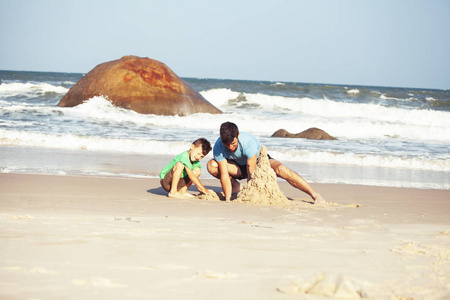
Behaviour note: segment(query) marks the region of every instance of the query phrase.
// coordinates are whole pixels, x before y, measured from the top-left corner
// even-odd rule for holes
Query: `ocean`
[[[157,177],[161,168],[176,155],[187,149],[192,141],[200,137],[207,138],[213,145],[218,137],[220,124],[227,121],[235,122],[241,131],[246,131],[256,135],[267,149],[269,154],[300,174],[310,183],[331,183],[438,189],[450,189],[450,91],[422,89],[304,83],[190,78],[182,78],[215,106],[223,111],[222,115],[198,114],[183,117],[146,115],[113,106],[105,97],[95,97],[78,106],[70,108],[57,107],[57,103],[84,74],[11,71],[0,71],[0,172],[5,173],[90,176]],[[297,133],[316,126],[339,140],[317,140],[273,138],[272,134],[279,129]],[[212,157],[211,152],[202,162],[204,170],[201,178],[212,178],[206,170],[206,162]]]

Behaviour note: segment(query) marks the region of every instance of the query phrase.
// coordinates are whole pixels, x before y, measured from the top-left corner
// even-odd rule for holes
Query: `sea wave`
[[[342,117],[336,118],[331,116],[320,118],[313,114],[308,117],[302,117],[302,122],[296,122],[297,115],[284,116],[279,118],[274,118],[272,114],[268,115],[255,115],[243,112],[239,113],[231,111],[221,115],[201,114],[196,114],[183,117],[175,116],[143,115],[130,110],[116,107],[104,97],[99,96],[92,98],[81,105],[73,108],[63,110],[65,114],[84,118],[134,124],[138,126],[156,126],[161,128],[212,129],[216,133],[222,123],[228,121],[236,122],[242,130],[251,132],[261,135],[271,135],[280,128],[296,133],[311,127],[318,127],[337,137],[366,139],[371,138],[393,138],[426,139],[450,141],[450,133],[447,129],[450,125],[450,118],[440,122],[435,120],[442,114],[446,114],[450,117],[450,113],[440,112],[430,112],[432,116],[425,116],[420,112],[403,110],[396,113],[392,111],[394,121],[384,122],[371,118],[347,118]],[[259,97],[259,103],[264,104],[263,97]],[[417,123],[403,120],[415,119]],[[227,108],[223,104],[220,108]],[[214,98],[217,103],[218,98]],[[409,112],[409,116],[404,115]]]
[[[353,103],[349,103],[324,99],[312,99],[307,97],[297,98],[260,94],[240,93],[227,89],[212,89],[201,93],[207,100],[216,106],[225,109],[228,107],[234,108],[246,105],[253,104],[253,107],[270,111],[281,111],[317,116],[336,118],[345,118],[350,120],[359,119],[366,119],[376,121],[421,125],[450,126],[450,112],[436,111],[420,109],[409,109],[393,107],[388,107],[377,104]]]
[[[57,86],[47,83],[35,83],[29,82],[25,83],[15,82],[10,83],[0,83],[0,98],[4,98],[18,96],[22,96],[33,97],[40,96],[46,93],[58,93],[62,94],[66,93],[69,89],[65,87],[61,86]]]
[[[218,137],[220,125],[227,120],[236,123],[241,131],[251,132],[266,146],[271,155],[309,178],[326,182],[368,183],[388,185],[400,185],[425,187],[448,188],[450,125],[449,95],[447,91],[355,86],[341,86],[295,83],[205,79],[188,79],[190,85],[224,113],[219,115],[197,114],[186,116],[166,116],[139,114],[131,110],[116,107],[105,96],[94,97],[75,107],[58,107],[57,104],[70,87],[81,78],[82,74],[21,72],[0,72],[0,147],[1,159],[0,172],[63,172],[69,174],[101,174],[110,173],[156,175],[163,164],[149,173],[140,167],[142,160],[169,159],[188,148],[192,141],[203,136],[213,144]],[[320,141],[301,139],[271,138],[274,132],[282,128],[295,134],[311,127],[317,127],[336,137],[337,141]],[[82,156],[87,167],[79,166],[76,158],[71,166],[67,164],[67,157]]]
[[[336,117],[333,109],[327,106],[334,105],[336,110],[341,109],[348,104],[324,100],[316,101],[306,101],[317,107],[309,107],[305,103],[303,111],[312,110],[310,114],[301,114],[282,111],[272,111],[268,113],[259,113],[254,110],[242,110],[230,109],[225,99],[224,93],[219,93],[219,97],[213,98],[217,104],[222,96],[223,103],[219,107],[226,112],[220,115],[213,115],[204,113],[185,116],[166,116],[139,114],[131,110],[115,107],[106,97],[96,96],[75,107],[59,107],[55,105],[35,106],[28,104],[13,105],[0,107],[0,114],[14,114],[14,120],[32,122],[38,124],[52,120],[47,127],[59,127],[70,126],[76,122],[83,123],[84,129],[89,129],[89,126],[98,126],[99,130],[108,131],[112,125],[120,126],[120,131],[133,135],[133,131],[141,130],[143,135],[147,129],[159,132],[187,129],[186,134],[197,134],[196,131],[204,131],[214,134],[218,133],[220,126],[223,122],[230,121],[236,123],[242,131],[248,131],[260,136],[270,136],[279,129],[285,129],[293,133],[297,133],[312,127],[317,127],[340,139],[406,139],[413,140],[450,142],[450,112],[406,110],[378,108],[385,111],[384,116],[387,120],[383,121],[369,112],[377,107],[353,106],[361,113],[367,110],[366,116],[354,117],[359,112],[353,113],[353,117]],[[249,101],[257,102],[269,109],[269,101],[264,102],[265,97],[254,96],[258,98]],[[271,105],[284,105],[279,102],[273,103],[274,97],[269,97]],[[2,121],[4,125],[12,119]],[[232,92],[226,95],[237,95]],[[44,132],[48,129],[42,128]]]
[[[319,127],[333,135],[352,138],[375,137],[400,137],[414,139],[426,139],[450,141],[450,133],[447,129],[450,125],[450,112],[418,109],[408,109],[393,107],[388,107],[376,104],[350,103],[322,99],[300,98],[295,98],[257,94],[238,93],[228,89],[212,89],[201,93],[204,97],[225,112],[233,112],[242,107],[245,110],[251,107],[253,111],[261,110],[270,112],[276,120],[268,119],[261,120],[265,124],[258,124],[258,119],[253,120],[253,127],[261,129],[269,127],[271,131],[283,128],[292,132],[299,132],[311,127]],[[282,119],[272,113],[285,113]],[[293,122],[294,118],[300,122]]]
[[[270,151],[271,156],[273,156],[282,161],[289,161],[303,163],[309,163],[313,162],[322,164],[339,165],[348,165],[366,167],[399,168],[404,169],[422,170],[443,171],[450,171],[450,159],[441,159],[421,157],[401,157],[390,155],[364,154],[352,153],[344,153],[321,151],[297,151],[289,150],[284,152],[278,151]]]
[[[273,114],[284,113],[283,119],[289,121],[287,131],[303,130],[308,128],[294,128],[288,114],[292,114],[291,118],[299,118],[310,127],[325,126],[324,130],[337,129],[335,135],[341,136],[356,137],[364,136],[365,133],[372,131],[369,127],[373,125],[379,130],[381,136],[400,136],[414,139],[419,138],[441,140],[450,140],[450,135],[446,129],[450,127],[450,112],[421,109],[411,109],[383,106],[378,104],[356,103],[350,103],[325,99],[313,99],[306,97],[301,98],[277,96],[255,93],[242,93],[222,88],[200,92],[204,97],[214,105],[228,114],[235,113],[245,114],[252,109],[252,116],[259,116],[265,112]],[[113,108],[106,97],[94,97],[85,103],[74,108],[71,113],[75,115],[78,113],[98,119],[106,119],[111,117],[138,123],[148,124],[149,120],[147,115],[143,116],[136,114],[125,113],[118,108]],[[63,94],[67,92],[68,88],[47,83],[34,83],[30,82],[24,83],[13,82],[0,84],[0,99],[10,98],[15,96],[28,97],[37,97],[47,93]],[[160,124],[170,125],[173,120],[166,118],[151,117]],[[21,110],[20,106],[8,107],[7,103],[0,100],[4,110]],[[349,128],[353,122],[358,126],[358,130]],[[35,103],[20,103],[25,106],[35,106]],[[343,131],[337,131],[343,124],[347,124]],[[276,131],[282,127],[274,126],[271,130]],[[367,128],[361,127],[362,123],[368,124]],[[356,92],[355,88],[346,92]],[[253,126],[261,129],[266,126]],[[266,121],[262,117],[263,122],[267,125]],[[357,130],[362,134],[355,134]],[[410,131],[407,126],[411,126]],[[399,126],[399,128],[390,129]]]
[[[5,146],[11,146],[34,147],[73,150],[79,150],[100,151],[115,152],[131,154],[176,155],[189,148],[190,143],[179,141],[170,141],[141,139],[107,138],[96,136],[86,136],[71,134],[56,134],[33,132],[0,129],[0,145]]]
[[[107,138],[95,136],[86,136],[71,134],[48,134],[43,133],[0,129],[0,146],[19,146],[74,150],[104,151],[128,154],[163,155],[176,155],[189,148],[190,142],[182,141],[171,141],[144,139],[120,138]],[[450,171],[450,160],[444,158],[440,159],[436,158],[418,157],[401,157],[390,155],[364,154],[352,153],[342,153],[324,150],[320,151],[303,150],[288,148],[284,150],[280,150],[278,146],[272,149],[269,145],[268,150],[273,156],[282,161],[289,161],[301,163],[312,163],[378,167],[415,169],[441,171]],[[212,157],[210,153],[207,157]]]
[[[359,94],[360,93],[359,89],[352,89],[345,91],[349,94]]]

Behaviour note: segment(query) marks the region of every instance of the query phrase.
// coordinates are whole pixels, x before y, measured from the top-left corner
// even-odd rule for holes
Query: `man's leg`
[[[316,193],[308,183],[297,173],[293,171],[284,165],[280,162],[274,159],[270,159],[270,164],[272,168],[275,172],[277,176],[282,178],[286,180],[290,184],[294,187],[310,195],[313,200],[317,203],[324,201],[320,194]]]
[[[242,177],[242,174],[240,169],[235,162],[228,160],[227,166],[232,186],[232,193],[236,193],[240,191],[241,189],[241,184],[235,179]],[[212,158],[209,162],[208,160],[207,168],[209,173],[213,176],[218,179],[220,179],[220,175],[218,163],[213,159]]]

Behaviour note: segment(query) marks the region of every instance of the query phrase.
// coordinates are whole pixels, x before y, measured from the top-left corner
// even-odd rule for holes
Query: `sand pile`
[[[256,167],[252,175],[252,178],[247,182],[239,193],[236,200],[232,201],[235,202],[248,203],[260,205],[272,205],[289,204],[292,202],[288,200],[280,189],[276,181],[277,177],[275,173],[270,166],[270,165],[265,146],[262,146],[260,152]]]
[[[222,192],[216,192],[212,191],[208,194],[203,194],[201,193],[196,195],[197,198],[203,200],[209,200],[216,201],[225,200],[225,197]]]
[[[339,276],[333,276],[326,274],[319,274],[303,281],[292,283],[291,285],[280,288],[278,288],[278,291],[286,294],[296,295],[294,294],[306,294],[326,297],[350,299],[359,299],[368,297],[361,285],[352,280],[341,275]]]

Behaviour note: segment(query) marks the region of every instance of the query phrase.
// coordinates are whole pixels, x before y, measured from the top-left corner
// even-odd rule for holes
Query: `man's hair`
[[[203,138],[199,138],[192,143],[195,147],[202,146],[202,151],[205,156],[212,150],[210,142],[207,139]]]
[[[226,122],[221,125],[220,130],[220,134],[221,140],[224,145],[228,145],[232,143],[236,137],[237,138],[239,135],[239,130],[236,124],[235,124],[231,122]]]

